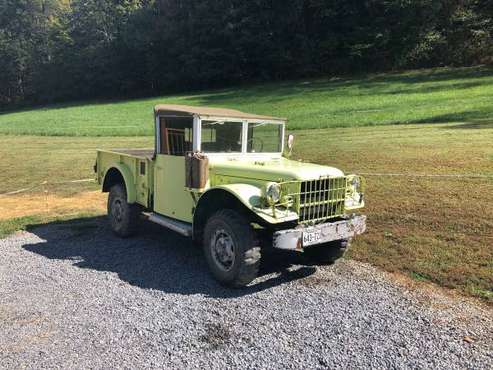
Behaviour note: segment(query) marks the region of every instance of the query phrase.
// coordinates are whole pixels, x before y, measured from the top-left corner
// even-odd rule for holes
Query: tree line
[[[461,66],[491,62],[493,54],[493,1],[486,0],[136,0],[0,0],[0,108],[83,99],[143,96],[172,91],[216,87],[252,81],[275,80],[324,75],[355,73],[448,65]]]

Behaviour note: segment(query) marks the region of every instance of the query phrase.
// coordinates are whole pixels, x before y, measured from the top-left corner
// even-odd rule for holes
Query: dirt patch
[[[479,298],[467,296],[464,292],[446,287],[440,286],[428,281],[418,281],[399,272],[388,272],[389,275],[394,283],[399,286],[416,299],[422,304],[430,307],[431,308],[445,310],[458,305],[459,303],[466,304],[477,307],[477,309],[493,313],[493,307],[490,302],[479,299]],[[464,320],[464,315],[459,317]]]
[[[330,278],[326,276],[322,276],[319,274],[314,274],[303,279],[299,280],[299,283],[304,286],[308,288],[316,289],[317,288],[321,285],[330,285],[334,284],[334,281],[330,279]]]
[[[22,217],[36,215],[43,215],[64,214],[69,212],[94,211],[105,211],[107,194],[104,194],[99,191],[92,191],[90,192],[83,192],[71,197],[64,197],[56,194],[44,193],[28,194],[0,197],[0,221],[5,220]]]
[[[208,344],[211,349],[217,349],[225,344],[230,340],[231,336],[229,329],[223,324],[219,323],[210,323],[206,325],[206,333],[200,337],[201,341]]]

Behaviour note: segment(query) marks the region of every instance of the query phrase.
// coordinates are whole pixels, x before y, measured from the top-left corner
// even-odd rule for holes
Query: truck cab
[[[296,251],[317,263],[332,263],[348,249],[350,239],[365,231],[365,216],[356,213],[364,207],[364,179],[356,175],[346,175],[337,168],[288,159],[295,137],[286,135],[286,119],[282,118],[250,114],[228,109],[166,105],[157,105],[154,110],[155,134],[155,147],[147,150],[98,151],[95,169],[103,191],[108,193],[108,218],[113,231],[121,237],[128,237],[137,232],[143,217],[192,239],[202,246],[212,275],[222,284],[233,287],[241,287],[250,283],[257,275],[262,252],[271,248]]]

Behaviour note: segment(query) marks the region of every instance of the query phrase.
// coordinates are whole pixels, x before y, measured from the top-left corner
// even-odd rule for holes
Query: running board
[[[143,212],[144,216],[150,221],[160,225],[178,233],[184,236],[188,237],[192,236],[192,226],[188,223],[180,221],[164,216],[155,213]]]

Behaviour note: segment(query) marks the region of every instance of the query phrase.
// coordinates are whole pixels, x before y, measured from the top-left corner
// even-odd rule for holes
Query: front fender
[[[245,206],[265,221],[271,224],[276,224],[291,221],[298,219],[298,216],[295,212],[283,210],[275,210],[271,207],[265,207],[263,200],[263,192],[262,188],[253,185],[245,184],[227,184],[215,187],[211,190],[216,189],[220,189],[228,192],[237,198]]]
[[[136,202],[137,197],[136,192],[136,187],[134,177],[129,167],[123,163],[119,163],[115,162],[109,166],[104,176],[103,187],[106,181],[106,177],[113,171],[116,170],[120,173],[123,178],[126,190],[127,196],[127,202],[131,204]]]

